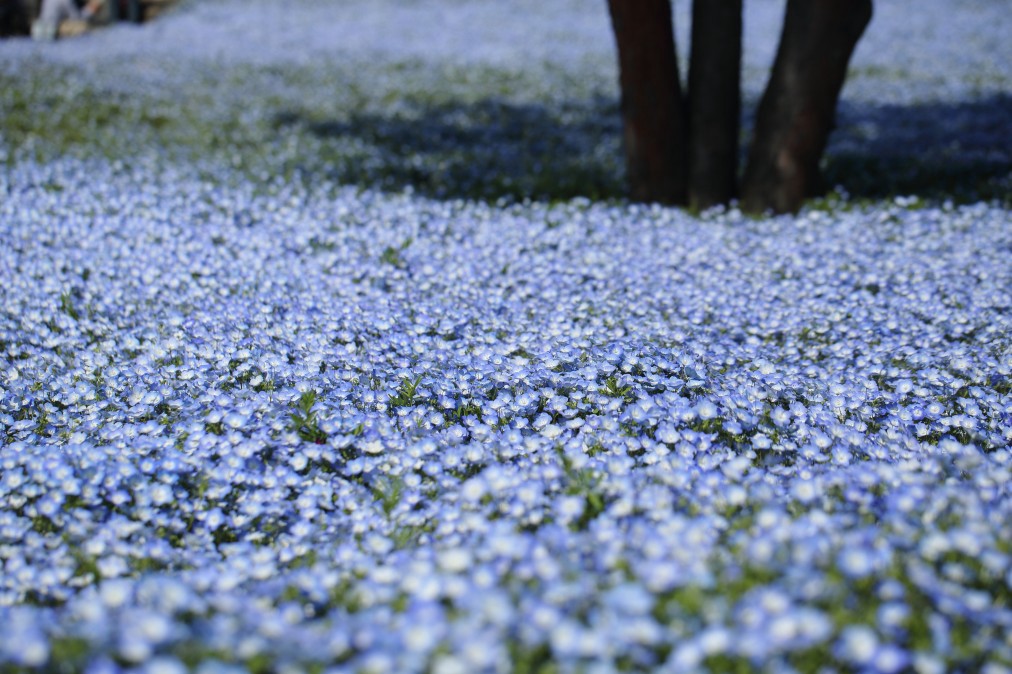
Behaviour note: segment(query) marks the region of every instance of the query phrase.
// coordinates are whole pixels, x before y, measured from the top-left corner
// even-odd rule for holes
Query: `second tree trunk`
[[[694,0],[692,7],[691,51],[688,82],[689,94],[689,206],[699,209],[726,203],[736,196],[736,188],[739,142],[741,39],[742,27],[742,0]]]
[[[751,212],[793,212],[799,209],[804,199],[817,193],[821,186],[819,163],[834,125],[836,107],[851,55],[872,15],[872,0],[788,0],[783,30],[772,74],[758,109],[754,135],[742,186],[742,208]]]

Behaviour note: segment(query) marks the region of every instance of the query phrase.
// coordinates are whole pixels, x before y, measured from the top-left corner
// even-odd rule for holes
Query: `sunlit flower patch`
[[[19,198],[5,203],[3,355],[0,602],[9,634],[2,656],[9,665],[193,667],[220,660],[252,668],[335,666],[352,670],[508,671],[551,661],[568,670],[604,663],[637,669],[750,666],[809,668],[816,661],[877,670],[975,668],[1007,656],[1010,514],[1010,235],[1006,211],[982,205],[952,210],[883,207],[751,222],[733,212],[697,219],[672,210],[572,203],[505,208],[346,191],[320,196],[281,186],[268,194],[225,193],[213,182],[183,176],[161,185],[146,182],[147,172],[68,162],[14,168],[3,189]],[[104,187],[93,197],[70,188],[87,175]],[[108,194],[137,195],[116,206]]]

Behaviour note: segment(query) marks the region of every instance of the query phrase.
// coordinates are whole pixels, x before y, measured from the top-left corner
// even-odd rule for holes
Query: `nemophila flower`
[[[872,550],[866,549],[858,545],[854,546],[849,546],[842,550],[838,559],[838,563],[841,569],[846,575],[858,578],[866,576],[873,572],[878,565],[877,560],[878,555]]]
[[[156,656],[148,661],[144,666],[142,670],[145,674],[183,674],[188,671],[185,665],[179,660],[173,657],[167,656]]]
[[[4,638],[0,643],[0,650],[6,658],[18,665],[29,667],[41,667],[48,661],[50,654],[50,645],[42,626],[30,612],[21,610],[4,607],[0,612],[4,620],[5,628]]]
[[[844,629],[836,645],[838,655],[845,661],[861,666],[872,666],[878,653],[880,646],[878,636],[870,627],[861,625],[857,626],[849,626]]]

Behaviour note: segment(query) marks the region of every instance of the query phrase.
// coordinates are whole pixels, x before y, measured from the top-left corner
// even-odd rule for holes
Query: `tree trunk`
[[[689,112],[689,207],[703,209],[718,204],[726,203],[736,196],[739,142],[742,0],[693,0],[691,50],[688,84]]]
[[[28,9],[22,0],[0,0],[0,38],[11,36],[29,35],[30,31],[30,18]]]
[[[758,110],[754,137],[743,181],[742,206],[746,211],[759,212],[770,210],[779,213],[797,211],[806,197],[814,195],[820,187],[819,163],[834,124],[835,110],[851,55],[872,15],[872,0],[788,0],[783,30],[773,70]]]
[[[618,50],[624,139],[631,198],[636,201],[684,204],[686,199],[687,157],[685,146],[686,125],[673,32],[670,0],[608,0]]]

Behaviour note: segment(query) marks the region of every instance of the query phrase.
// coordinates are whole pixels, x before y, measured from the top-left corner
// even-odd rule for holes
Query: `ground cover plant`
[[[623,203],[612,48],[605,7],[577,0],[522,2],[215,2],[192,2],[162,21],[50,45],[0,44],[0,672],[517,672],[706,671],[1007,672],[1012,666],[1012,497],[1012,233],[1009,198],[1009,76],[999,3],[926,1],[908,21],[901,2],[884,2],[858,53],[826,169],[843,186],[795,217],[747,218],[732,208],[699,214]],[[760,90],[781,3],[747,2],[746,95]]]

